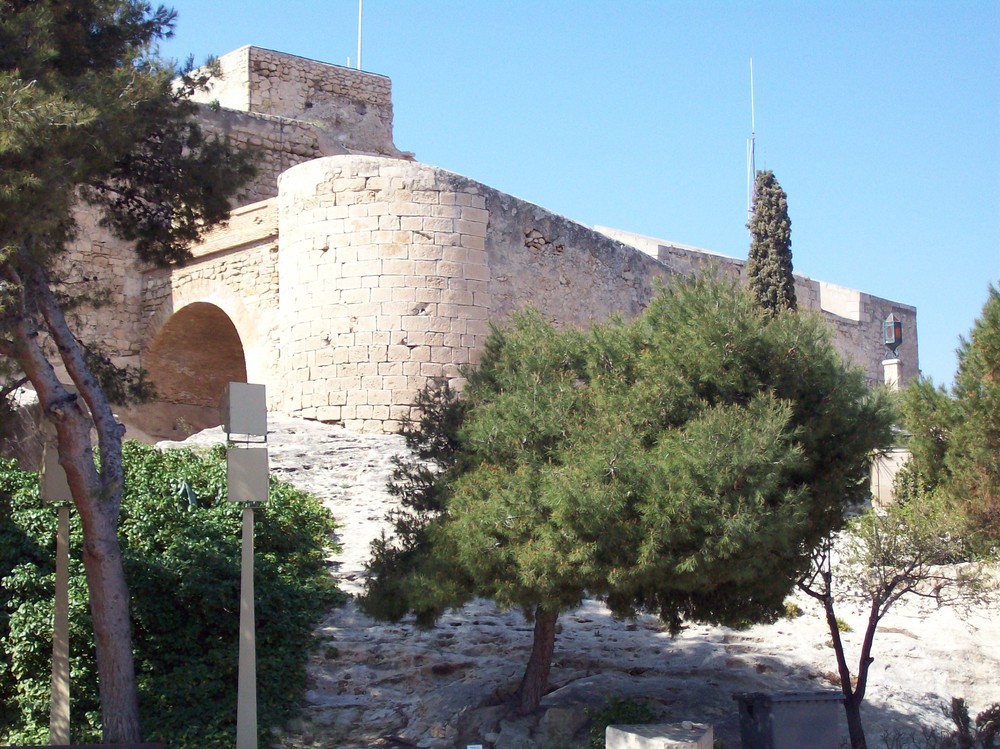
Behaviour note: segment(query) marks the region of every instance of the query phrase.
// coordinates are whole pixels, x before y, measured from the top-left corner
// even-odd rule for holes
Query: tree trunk
[[[94,513],[96,521],[91,527],[89,536],[85,533],[83,554],[95,640],[102,718],[103,739],[105,743],[131,744],[141,742],[141,736],[129,610],[129,596],[117,534],[117,523],[106,515],[105,507],[98,507]]]
[[[847,663],[845,651],[838,623],[836,619],[832,594],[827,593],[823,600],[827,623],[838,665],[838,670],[841,681],[841,689],[844,696],[844,706],[848,725],[851,749],[867,749],[866,739],[861,720],[860,706],[864,696],[864,690],[853,688],[850,671]]]
[[[514,698],[517,702],[519,714],[526,715],[532,713],[538,708],[547,686],[554,649],[556,623],[559,614],[550,612],[539,606],[535,611],[534,633],[532,651],[522,681]]]
[[[26,314],[13,327],[13,356],[36,390],[44,413],[57,429],[59,462],[64,468],[75,506],[80,516],[84,542],[83,555],[93,625],[102,711],[102,727],[104,743],[140,744],[141,734],[129,612],[130,601],[117,534],[123,480],[121,441],[124,429],[115,419],[106,395],[93,377],[42,272],[25,256],[24,292],[41,315],[43,330],[49,334],[80,396],[67,391],[39,345],[37,331]],[[96,428],[100,449],[100,470],[95,464],[91,430]],[[8,265],[7,273],[22,281]]]
[[[851,749],[867,749],[866,738],[861,719],[860,709],[862,700],[853,695],[845,697],[844,705],[847,719]]]

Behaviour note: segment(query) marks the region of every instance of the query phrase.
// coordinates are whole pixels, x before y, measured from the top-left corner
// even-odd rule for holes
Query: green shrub
[[[799,605],[793,601],[786,601],[784,605],[784,619],[789,620],[790,621],[803,615],[803,611]]]
[[[590,738],[589,746],[593,749],[603,749],[605,745],[605,733],[608,725],[638,725],[652,723],[658,718],[650,702],[627,697],[611,696],[606,698],[606,702],[604,708],[584,710],[591,721],[589,732]]]
[[[233,746],[235,733],[240,572],[241,508],[225,500],[225,453],[220,447],[203,456],[188,450],[162,451],[129,441],[123,446],[126,477],[119,532],[132,601],[133,635],[144,737],[178,749]],[[268,505],[255,511],[255,593],[259,724],[264,732],[291,716],[304,689],[304,662],[312,642],[311,631],[323,613],[342,599],[326,569],[325,556],[335,524],[318,500],[284,483],[272,480]],[[0,743],[44,743],[48,734],[56,512],[39,503],[36,475],[19,470],[11,461],[0,461]],[[100,712],[85,580],[81,560],[79,518],[72,512],[70,548],[71,708],[73,743],[93,742],[100,739]]]

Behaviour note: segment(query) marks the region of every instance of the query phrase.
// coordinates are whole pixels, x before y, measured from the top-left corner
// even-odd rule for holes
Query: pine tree
[[[791,249],[791,223],[788,215],[787,196],[770,170],[756,172],[752,216],[747,225],[752,237],[746,272],[750,288],[757,305],[773,317],[782,311],[796,309],[796,298]]]
[[[967,498],[967,508],[975,526],[981,528],[984,542],[995,547],[1000,541],[1000,292],[991,286],[980,317],[976,321],[968,340],[963,340],[959,350],[959,367],[955,378],[954,393],[959,409],[947,461],[953,480],[953,493]]]
[[[490,335],[479,366],[470,373],[460,401],[438,390],[428,419],[410,433],[423,449],[395,483],[406,507],[396,518],[396,535],[376,542],[363,607],[374,615],[396,620],[411,611],[426,625],[446,610],[479,595],[524,612],[534,623],[533,649],[515,699],[519,712],[534,711],[546,687],[559,615],[578,606],[585,595],[603,598],[619,616],[652,611],[675,629],[685,619],[731,624],[774,617],[809,562],[809,549],[841,522],[844,503],[864,499],[867,458],[874,447],[888,443],[891,412],[883,396],[868,391],[859,372],[846,370],[832,347],[822,322],[810,316],[784,315],[769,323],[744,290],[706,279],[676,283],[656,298],[638,320],[599,325],[586,332],[556,329],[535,313],[524,312]]]
[[[207,228],[228,216],[230,198],[253,171],[247,158],[233,153],[225,142],[204,137],[193,117],[195,106],[186,99],[198,82],[186,75],[177,87],[173,67],[155,58],[155,42],[172,31],[174,12],[137,0],[0,0],[0,372],[31,381],[46,418],[56,429],[59,454],[85,534],[84,553],[100,683],[104,737],[108,743],[138,743],[141,739],[129,617],[129,598],[117,535],[123,477],[121,443],[124,427],[117,422],[93,365],[94,357],[76,337],[63,310],[76,302],[59,286],[58,263],[77,233],[76,208],[86,205],[98,212],[105,227],[132,244],[141,259],[163,265],[186,259],[189,245]],[[74,383],[76,394],[60,382],[54,365],[62,366]]]
[[[962,339],[958,352],[959,364],[953,387],[949,393],[924,378],[910,384],[904,393],[903,408],[906,426],[913,436],[911,443],[913,469],[926,479],[932,488],[942,493],[967,519],[967,533],[985,552],[1000,545],[1000,291],[990,285],[987,300],[967,339]]]

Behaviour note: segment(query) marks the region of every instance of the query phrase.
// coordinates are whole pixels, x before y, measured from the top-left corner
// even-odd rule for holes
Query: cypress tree
[[[753,210],[752,215],[747,225],[752,237],[746,272],[751,292],[757,306],[773,318],[783,310],[796,310],[796,299],[791,250],[791,223],[788,215],[787,196],[771,170],[756,171]]]

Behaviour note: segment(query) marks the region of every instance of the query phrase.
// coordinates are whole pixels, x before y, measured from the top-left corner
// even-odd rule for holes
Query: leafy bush
[[[130,441],[124,447],[126,478],[119,533],[132,599],[133,635],[145,739],[166,742],[174,749],[233,746],[235,733],[240,572],[241,508],[226,501],[225,457],[221,446],[202,456],[189,450],[161,451]],[[325,555],[335,523],[319,501],[287,484],[271,480],[269,503],[255,515],[255,592],[259,725],[265,729],[285,721],[295,708],[304,687],[304,664],[318,617],[342,599],[325,567]],[[19,470],[12,461],[0,461],[0,743],[44,743],[48,734],[56,512],[40,505],[35,475]],[[100,740],[100,710],[86,587],[82,564],[79,519],[72,513],[70,546],[71,730],[74,743]]]
[[[649,702],[627,697],[608,696],[604,708],[584,710],[591,721],[589,732],[590,736],[589,746],[593,749],[602,749],[605,745],[605,735],[608,725],[637,725],[653,723],[657,718],[656,713]]]

